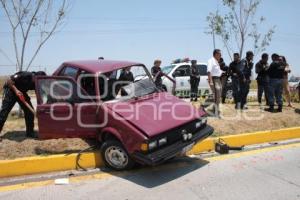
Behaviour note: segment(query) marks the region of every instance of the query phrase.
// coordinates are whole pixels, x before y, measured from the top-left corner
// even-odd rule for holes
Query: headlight
[[[159,147],[160,146],[161,146],[167,143],[167,138],[165,137],[158,140]]]
[[[141,144],[141,150],[144,151],[144,152],[149,150],[150,151],[158,147],[159,146],[161,146],[167,143],[167,137],[165,137],[158,140],[155,140],[148,143],[146,142]]]
[[[183,134],[182,137],[183,140],[186,141],[188,140],[188,134]]]
[[[149,150],[151,150],[157,147],[157,141],[153,141],[149,143],[148,146]]]

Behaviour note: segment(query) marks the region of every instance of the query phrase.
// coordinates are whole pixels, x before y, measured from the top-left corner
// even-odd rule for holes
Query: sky
[[[46,69],[47,73],[52,73],[62,62],[70,60],[95,59],[101,56],[106,59],[135,61],[143,63],[151,68],[154,59],[162,59],[162,65],[168,65],[177,58],[189,57],[205,63],[212,56],[213,46],[211,35],[205,34],[207,28],[206,15],[219,9],[222,14],[224,10],[221,0],[149,0],[76,0],[67,14],[67,19],[63,27],[43,47],[30,70]],[[300,0],[277,1],[271,0],[262,0],[257,16],[263,15],[266,19],[265,26],[259,30],[265,31],[272,26],[276,26],[272,42],[266,51],[270,54],[275,52],[285,56],[291,66],[293,75],[300,76],[300,60],[298,56],[300,40]],[[2,10],[0,10],[0,76],[14,73],[14,54],[9,25]],[[225,62],[230,63],[229,58],[221,41],[217,40],[217,47],[222,50]],[[27,55],[32,53],[32,48],[28,47]],[[255,62],[259,59],[260,55],[256,55]],[[251,50],[249,45],[246,50]]]

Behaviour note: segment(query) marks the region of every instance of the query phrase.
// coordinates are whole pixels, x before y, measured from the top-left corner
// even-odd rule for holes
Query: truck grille
[[[159,136],[152,138],[151,139],[155,140],[159,140],[160,138],[167,137],[168,143],[167,141],[168,145],[175,143],[180,140],[182,140],[182,130],[186,130],[188,134],[189,133],[194,133],[198,130],[202,128],[201,127],[197,129],[196,130],[195,124],[201,120],[197,119],[187,123],[180,126],[167,131],[164,133],[159,135]]]

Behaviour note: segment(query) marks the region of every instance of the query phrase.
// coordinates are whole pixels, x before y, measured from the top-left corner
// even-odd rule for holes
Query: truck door
[[[85,94],[77,84],[74,79],[67,77],[42,76],[44,77],[37,77],[36,83],[37,107],[37,113],[39,132],[39,137],[44,139],[49,138],[69,138],[76,137],[85,138],[96,137],[97,128],[85,126],[81,124],[96,124],[97,105],[94,101],[79,94]],[[77,92],[79,88],[81,92]]]
[[[207,65],[203,64],[198,64],[197,67],[200,73],[200,82],[198,88],[198,93],[200,97],[200,95],[202,96],[206,96],[210,94],[211,93],[210,91],[210,87],[208,83],[208,76],[207,69]]]
[[[179,67],[174,71],[173,76],[175,78],[176,82],[176,91],[175,89],[176,96],[185,97],[190,96],[190,65],[183,65]]]

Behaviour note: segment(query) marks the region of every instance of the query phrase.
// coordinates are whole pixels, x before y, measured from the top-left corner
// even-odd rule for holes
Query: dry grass
[[[0,76],[0,96],[2,96],[2,90],[6,80],[7,80],[8,77],[4,76]]]
[[[300,126],[300,103],[293,103],[294,108],[284,107],[283,112],[281,113],[271,113],[264,111],[259,107],[257,103],[251,102],[248,107],[248,110],[240,111],[235,110],[233,104],[226,104],[221,106],[221,113],[222,117],[221,119],[215,118],[209,118],[208,123],[214,127],[215,131],[214,136],[218,136],[232,134],[248,133],[250,132],[271,130],[292,127]],[[194,105],[199,107],[199,103]]]
[[[257,89],[257,81],[256,80],[252,80],[250,85],[250,89]]]

